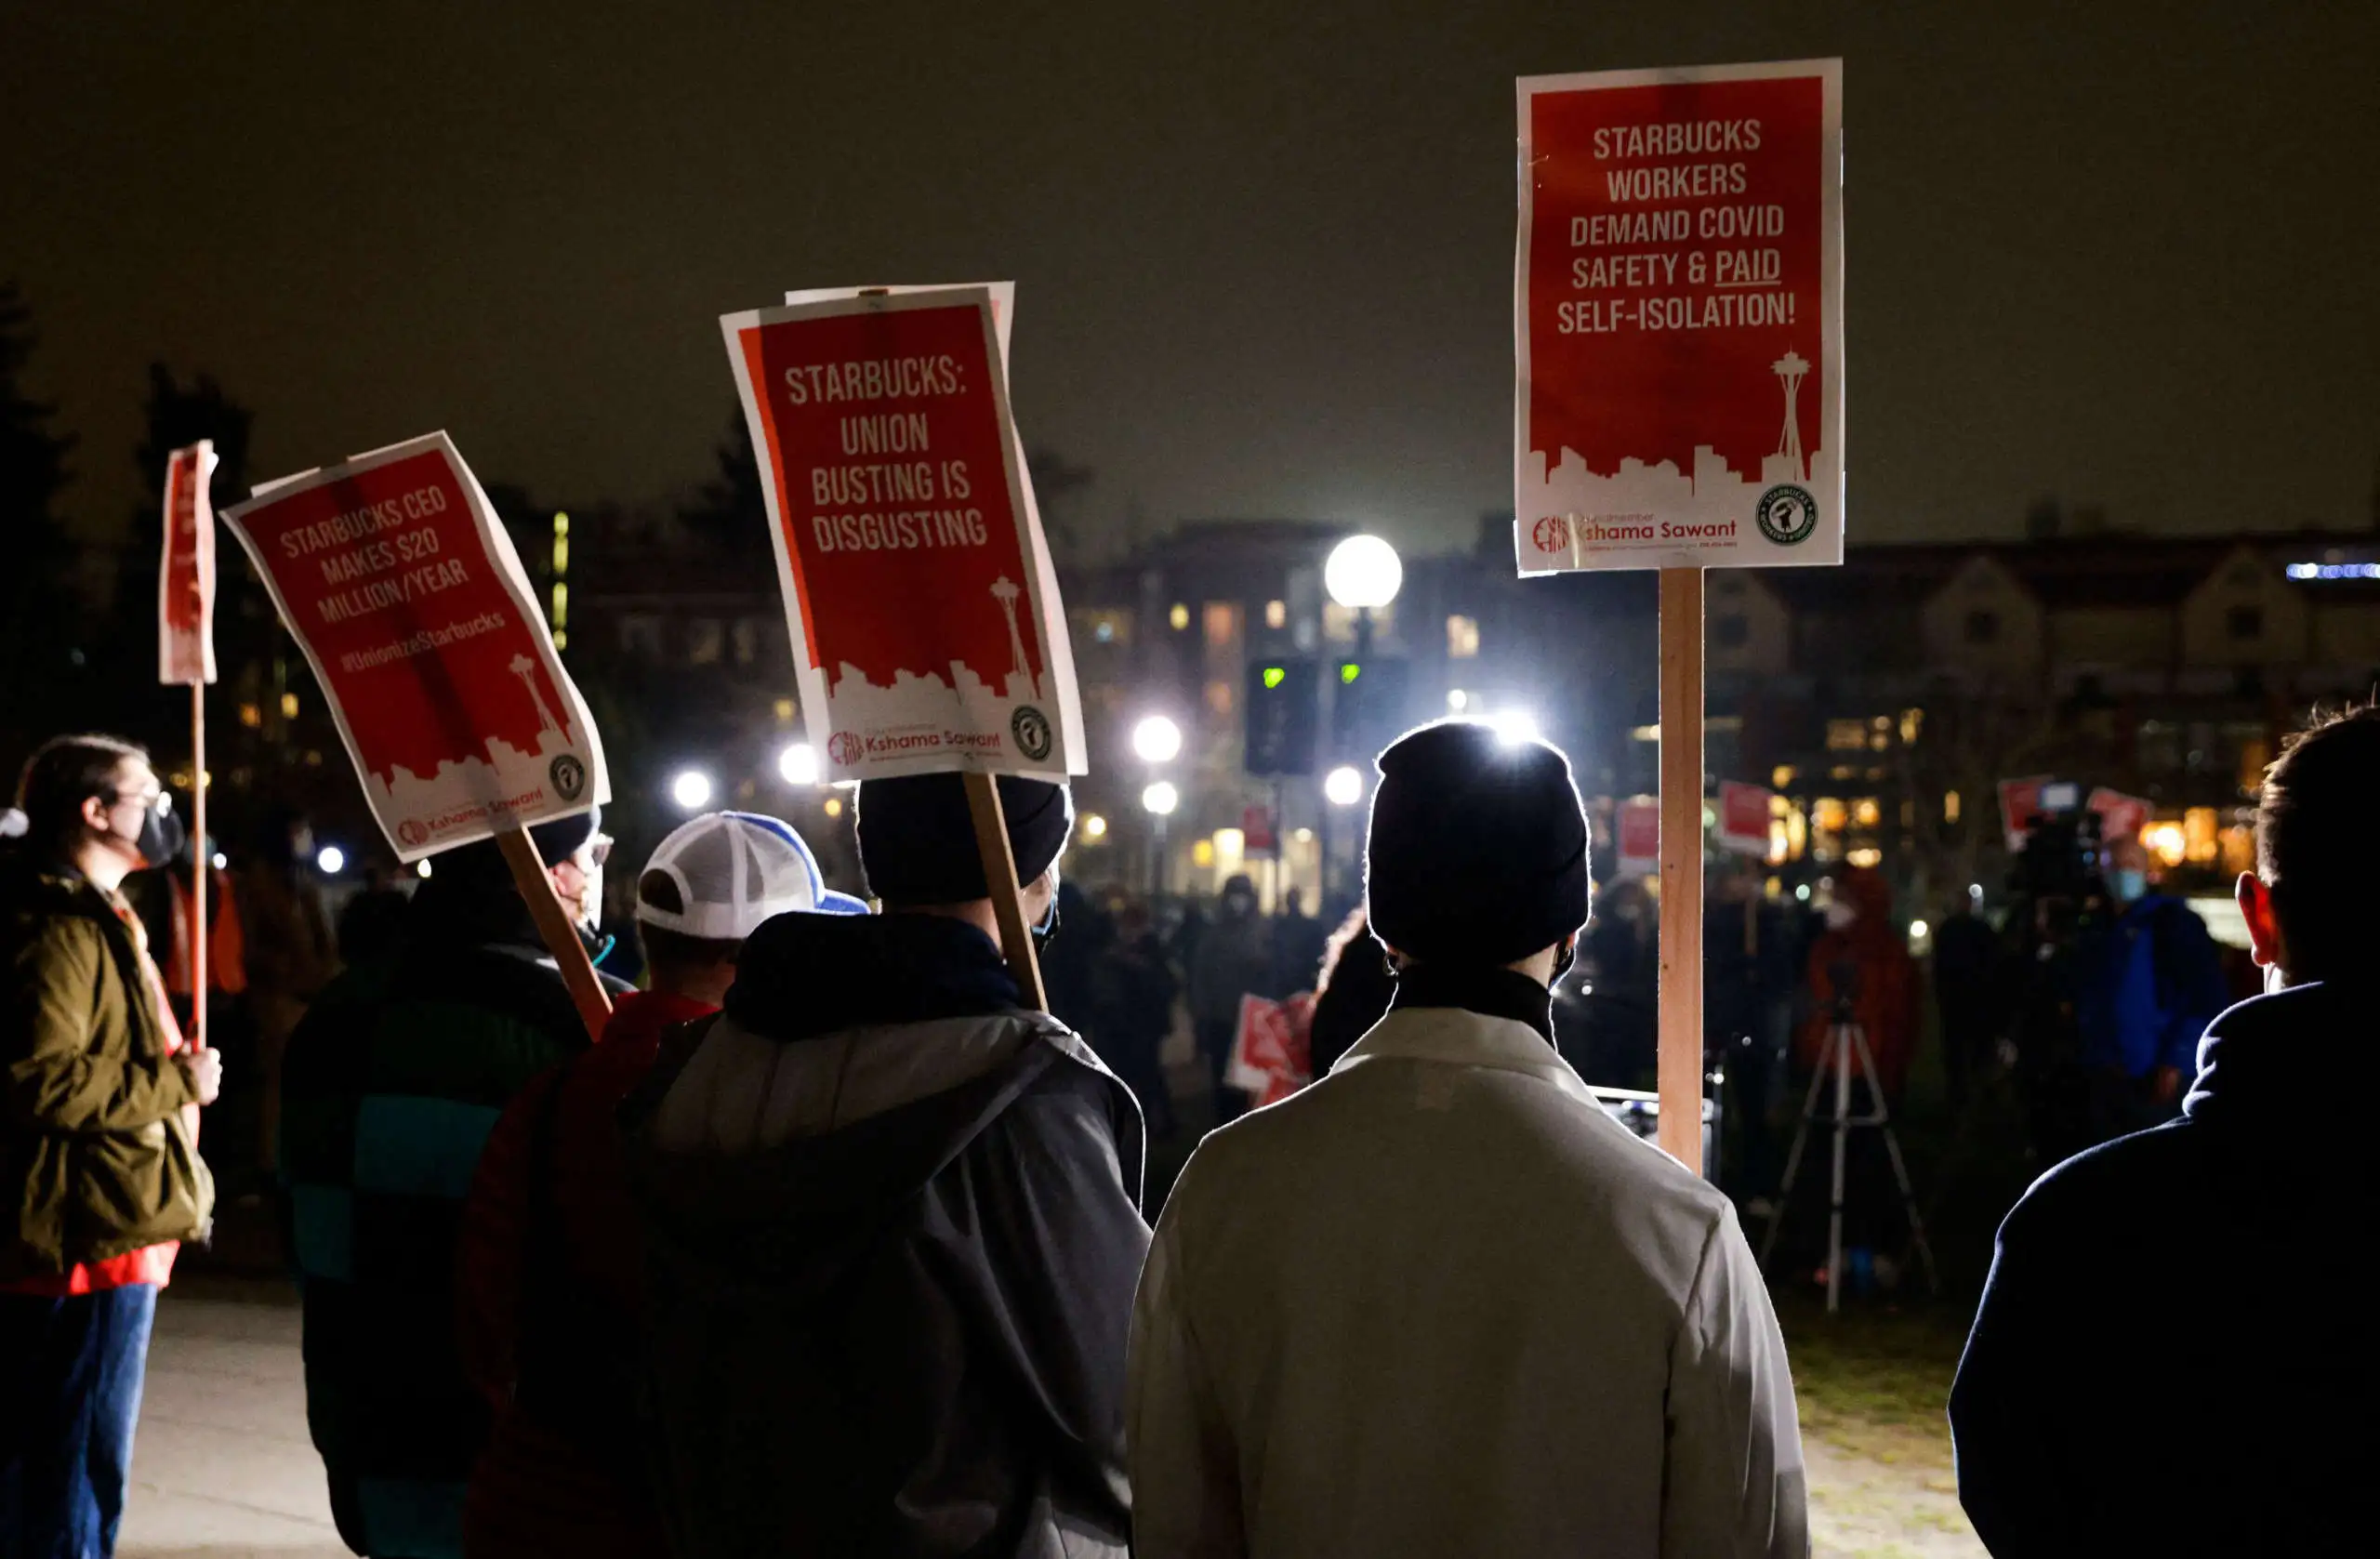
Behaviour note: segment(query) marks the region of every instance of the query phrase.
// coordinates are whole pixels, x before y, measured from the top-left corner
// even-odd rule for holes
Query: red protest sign
[[[2054,780],[2049,774],[1998,781],[1997,791],[2003,826],[2003,839],[2006,848],[2012,854],[2021,851],[2028,834],[2041,813],[2042,790]]]
[[[1771,848],[1772,793],[1765,787],[1726,780],[1719,785],[1718,839],[1723,849],[1765,858]]]
[[[1659,868],[1660,806],[1657,799],[1638,798],[1621,801],[1617,809],[1616,826],[1620,875],[1627,876],[1649,875]]]
[[[216,581],[214,525],[208,488],[218,461],[210,440],[169,453],[163,495],[163,541],[159,601],[159,679],[165,684],[213,683],[218,677],[210,630]]]
[[[755,443],[767,460],[767,495],[803,704],[830,777],[849,779],[938,770],[1016,773],[1057,779],[1086,769],[1082,722],[1054,572],[1032,507],[1010,413],[991,290],[982,286],[831,298],[725,316],[721,326]]]
[[[2088,809],[2099,816],[2101,839],[2110,842],[2124,837],[2136,838],[2153,814],[2153,803],[2144,799],[2128,796],[2106,786],[2098,786],[2092,791],[2086,802]]]
[[[1561,570],[1840,563],[1843,540],[1843,386],[1840,60],[1523,78],[1517,85],[1522,200],[1516,258],[1515,547],[1523,575]]]
[[[300,644],[331,706],[377,819],[403,861],[588,808],[608,799],[608,778],[600,742],[580,696],[562,667],[515,553],[479,485],[444,433],[434,433],[269,486],[223,515],[265,579],[283,620]]]
[[[1315,997],[1303,992],[1278,1002],[1246,994],[1242,997],[1233,1049],[1226,1064],[1225,1082],[1250,1094],[1255,1107],[1266,1106],[1288,1097],[1311,1082],[1310,1025]]]

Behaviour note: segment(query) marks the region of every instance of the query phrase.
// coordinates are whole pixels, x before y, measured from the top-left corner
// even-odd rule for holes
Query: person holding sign
[[[0,1185],[15,1214],[0,1250],[0,1554],[110,1555],[121,1520],[156,1297],[170,1277],[179,1240],[204,1236],[212,1216],[213,1182],[197,1153],[197,1108],[216,1100],[221,1080],[219,1052],[185,1047],[139,919],[119,891],[130,872],[171,860],[180,834],[143,750],[113,738],[84,734],[49,741],[26,764],[18,797],[28,830],[0,859]]]
[[[279,1171],[289,1200],[291,1247],[306,1311],[305,1364],[310,1425],[329,1477],[332,1508],[341,1536],[358,1554],[459,1555],[466,1484],[487,1432],[487,1409],[465,1377],[456,1332],[456,1265],[462,1209],[485,1142],[507,1104],[537,1074],[588,1046],[584,1020],[497,839],[485,839],[441,853],[410,906],[403,938],[395,953],[344,972],[320,994],[291,1037],[284,1067]],[[535,882],[586,935],[602,900],[602,870],[610,844],[590,810],[527,830],[546,872]],[[625,983],[603,977],[609,993],[625,992]]]
[[[1803,1460],[1785,1351],[1760,1275],[1725,1196],[1607,1116],[1554,1049],[1548,984],[1567,967],[1589,908],[1588,830],[1566,758],[1541,742],[1510,743],[1486,724],[1444,721],[1409,733],[1382,756],[1367,853],[1370,925],[1400,970],[1391,1011],[1312,1088],[1208,1136],[1182,1175],[1159,1224],[1135,1306],[1129,1406],[1136,1553],[1149,1559],[1348,1555],[1798,1555],[1807,1552]]]
[[[740,1559],[756,1554],[1123,1555],[1131,1519],[1122,1448],[1126,1324],[1148,1235],[1138,1208],[1145,1144],[1136,1103],[1079,1037],[1023,1002],[1000,934],[961,774],[937,773],[864,781],[858,789],[858,849],[880,917],[778,916],[749,937],[721,1015],[686,1031],[622,1114],[654,1270],[648,1333],[664,1515],[681,1559]],[[1005,774],[996,783],[1027,921],[1050,930],[1059,856],[1073,825],[1064,786]]]

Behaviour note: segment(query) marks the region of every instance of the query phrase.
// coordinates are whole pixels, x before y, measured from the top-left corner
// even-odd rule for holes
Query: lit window
[[[1203,869],[1211,868],[1215,863],[1215,848],[1210,840],[1202,839],[1194,842],[1192,850],[1192,860],[1195,866]]]
[[[1450,659],[1474,659],[1479,652],[1480,639],[1479,627],[1475,618],[1462,614],[1451,614],[1447,620],[1448,654]]]
[[[1183,631],[1189,628],[1191,619],[1190,608],[1185,604],[1177,602],[1170,609],[1169,615],[1169,624],[1174,631]]]
[[[260,707],[254,703],[244,703],[239,706],[238,719],[243,727],[254,728],[260,727],[262,719]]]
[[[731,635],[734,659],[737,665],[747,666],[754,664],[758,657],[760,631],[759,620],[750,616],[735,619]]]
[[[1203,699],[1210,711],[1219,718],[1229,718],[1234,707],[1233,687],[1227,680],[1218,680],[1207,682]]]
[[[2191,863],[2202,865],[2213,863],[2220,852],[2217,810],[2209,806],[2187,809],[2182,819],[2187,859]]]
[[[1945,793],[1943,799],[1943,816],[1946,824],[1955,825],[1960,821],[1962,807],[1960,793],[1954,790]]]
[[[1796,776],[1796,770],[1791,765],[1779,765],[1773,769],[1771,778],[1773,787],[1781,791],[1791,787]]]
[[[1287,623],[1287,612],[1285,601],[1272,600],[1265,604],[1264,618],[1267,628],[1274,630],[1283,629]]]
[[[1829,720],[1827,729],[1827,746],[1830,750],[1857,750],[1866,748],[1868,733],[1865,722],[1858,720]]]
[[[299,700],[295,693],[284,693],[280,698],[280,709],[284,719],[293,720],[298,717],[299,709]]]
[[[1814,806],[1812,819],[1814,826],[1820,833],[1842,833],[1848,821],[1847,810],[1844,802],[1838,799],[1822,797],[1817,799]]]
[[[1229,859],[1240,857],[1245,853],[1246,837],[1244,831],[1234,826],[1216,830],[1212,837],[1214,852],[1220,857]]]
[[[1903,746],[1914,746],[1918,740],[1923,727],[1924,712],[1921,708],[1911,708],[1902,711],[1898,723],[1899,733]]]
[[[715,664],[721,658],[724,643],[723,624],[717,618],[694,618],[687,624],[686,657],[688,664],[696,666]]]
[[[1852,866],[1873,869],[1881,864],[1882,853],[1879,848],[1870,846],[1854,849],[1847,852],[1845,859]]]
[[[1863,798],[1855,802],[1853,816],[1858,826],[1863,827],[1874,827],[1880,823],[1881,810],[1878,800],[1873,798]]]
[[[1203,609],[1204,637],[1210,646],[1224,647],[1234,642],[1238,635],[1238,609],[1227,602],[1209,602]]]
[[[794,718],[796,710],[795,700],[788,698],[780,698],[774,701],[773,711],[776,720],[780,724],[790,723]]]

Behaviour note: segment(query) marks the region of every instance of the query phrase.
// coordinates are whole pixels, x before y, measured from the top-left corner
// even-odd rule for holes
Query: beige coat
[[[1726,1197],[1607,1116],[1546,1042],[1524,1024],[1447,1008],[1392,1011],[1313,1089],[1211,1134],[1192,1158],[1161,1218],[1137,1297],[1127,1408],[1140,1559],[1293,1559],[1586,1555],[1620,1559],[1806,1553],[1804,1466],[1785,1350],[1754,1261]]]

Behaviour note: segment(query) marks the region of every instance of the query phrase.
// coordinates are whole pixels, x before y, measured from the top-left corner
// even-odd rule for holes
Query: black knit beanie
[[[438,853],[433,859],[433,871],[441,878],[483,887],[511,882],[510,869],[494,838]],[[542,822],[527,829],[542,862],[549,867],[570,856],[600,830],[601,806],[578,813]]]
[[[1585,923],[1589,909],[1588,827],[1567,760],[1559,750],[1540,741],[1508,741],[1484,723],[1448,720],[1408,733],[1381,755],[1367,849],[1367,885],[1371,930],[1382,941],[1419,963],[1503,967],[1561,942]]]
[[[856,831],[861,865],[872,893],[889,906],[967,903],[989,896],[961,775],[952,772],[865,780],[858,788]],[[1070,792],[1065,786],[1002,774],[997,783],[1020,885],[1032,883],[1060,856],[1074,826]]]

